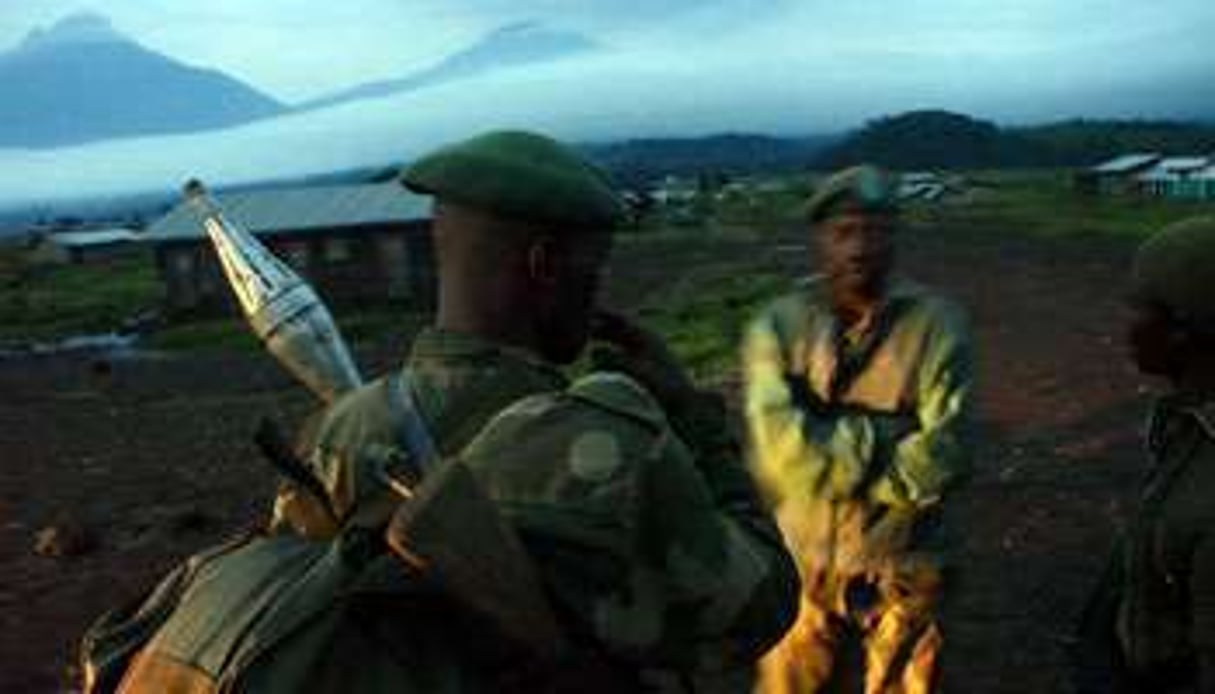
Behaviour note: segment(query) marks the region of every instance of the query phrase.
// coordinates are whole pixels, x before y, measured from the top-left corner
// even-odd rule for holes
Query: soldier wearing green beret
[[[541,135],[512,131],[489,133],[439,150],[406,168],[403,185],[434,196],[434,233],[440,283],[436,324],[417,336],[404,367],[345,396],[324,410],[304,446],[307,466],[325,491],[323,501],[290,484],[276,500],[276,536],[217,558],[203,557],[189,569],[206,581],[178,580],[158,593],[184,596],[182,606],[138,657],[123,691],[255,691],[430,692],[683,691],[704,685],[715,691],[746,691],[752,663],[793,622],[798,590],[796,569],[728,434],[720,398],[696,390],[657,338],[618,315],[595,311],[595,295],[621,205],[603,175],[571,150]],[[311,542],[337,548],[318,558],[293,548],[273,568],[257,563],[274,542]],[[593,337],[602,368],[571,382],[557,367],[573,361]],[[454,499],[469,512],[444,515]],[[536,585],[520,585],[519,577],[534,576]]]
[[[971,450],[970,413],[973,398],[971,340],[967,320],[961,308],[933,291],[893,274],[898,213],[892,176],[873,166],[858,166],[828,177],[806,206],[811,240],[821,272],[799,290],[775,300],[752,321],[744,341],[745,405],[751,441],[751,463],[799,565],[803,586],[798,623],[761,662],[758,692],[782,694],[828,691],[929,692],[936,687],[941,636],[935,614],[942,581],[941,537],[934,529],[944,499],[968,470]]]
[[[1082,620],[1077,684],[1080,692],[1215,692],[1215,336],[1215,217],[1189,219],[1167,227],[1142,244],[1135,257],[1131,281],[1133,315],[1127,332],[1132,356],[1140,372],[1162,378],[1169,389],[1152,408],[1145,445],[1153,463],[1138,501],[1138,507],[1113,554]]]

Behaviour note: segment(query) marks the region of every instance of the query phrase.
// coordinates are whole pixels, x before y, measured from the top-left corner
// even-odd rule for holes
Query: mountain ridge
[[[400,77],[373,81],[340,90],[332,94],[305,101],[293,109],[298,112],[318,109],[359,100],[397,94],[458,79],[466,79],[498,69],[561,59],[603,49],[599,43],[578,33],[553,29],[535,20],[506,24],[486,34],[468,46],[446,56],[429,66]]]
[[[0,121],[0,147],[39,149],[81,144],[116,138],[191,132],[234,126],[287,111],[284,105],[246,84],[218,70],[192,66],[150,50],[115,30],[105,17],[91,13],[72,14],[48,28],[33,29],[17,47],[0,54]]]

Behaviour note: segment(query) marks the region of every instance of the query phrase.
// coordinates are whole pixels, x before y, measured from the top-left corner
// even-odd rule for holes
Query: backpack
[[[288,691],[317,684],[308,679],[310,666],[335,656],[323,645],[343,637],[362,623],[372,623],[365,633],[354,634],[355,638],[377,640],[375,623],[385,612],[366,605],[382,605],[389,611],[405,615],[443,610],[452,629],[485,635],[470,649],[492,661],[519,648],[502,646],[503,636],[494,625],[496,615],[483,609],[485,600],[451,600],[451,592],[461,593],[458,577],[439,567],[449,590],[437,586],[419,566],[410,567],[398,558],[409,548],[393,546],[397,554],[386,552],[382,533],[354,524],[341,527],[331,539],[311,539],[292,533],[247,535],[190,557],[140,599],[105,614],[88,629],[81,646],[85,694],[116,691],[129,671],[145,690],[225,691],[261,657],[277,658],[278,673],[270,689]],[[449,465],[441,465],[404,377],[390,377],[386,382],[390,410],[409,460],[440,483],[419,486],[410,518],[414,525],[396,535],[413,534],[421,541],[442,542],[445,521],[424,510],[431,501],[441,506],[454,490],[468,491],[468,481]],[[300,481],[301,465],[266,450],[288,483],[315,497],[314,487]],[[399,660],[418,660],[426,670],[426,645],[406,637],[407,647],[424,652],[415,658],[406,651]],[[556,638],[551,616],[542,609],[544,636]],[[278,656],[274,649],[298,635],[285,656]],[[440,546],[458,569],[469,555],[455,556]],[[377,646],[396,647],[396,638],[379,636]],[[447,680],[462,680],[479,676],[457,672]],[[343,622],[350,610],[363,610],[356,619]],[[409,680],[408,671],[394,674]],[[284,464],[300,468],[284,471]]]

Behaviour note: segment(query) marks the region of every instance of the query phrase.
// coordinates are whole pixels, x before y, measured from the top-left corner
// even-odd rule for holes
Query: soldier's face
[[[1138,297],[1132,297],[1130,301],[1131,316],[1127,330],[1127,340],[1133,360],[1139,370],[1145,374],[1168,377],[1174,375],[1178,370],[1180,357],[1178,340],[1179,334],[1173,321],[1165,309],[1157,304]]]
[[[894,262],[894,236],[897,220],[893,214],[861,211],[837,213],[815,225],[814,235],[822,270],[827,277],[833,292],[842,298],[851,299],[876,300],[882,295]]]
[[[552,283],[546,287],[546,310],[541,312],[540,335],[545,358],[563,365],[576,359],[588,340],[591,320],[602,275],[611,247],[611,234],[606,232],[595,232],[576,236],[558,245],[555,249],[554,277]]]

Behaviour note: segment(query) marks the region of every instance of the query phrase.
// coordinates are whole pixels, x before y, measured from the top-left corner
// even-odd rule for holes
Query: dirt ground
[[[945,612],[950,692],[1068,692],[1064,648],[1076,616],[1129,505],[1145,460],[1136,436],[1150,392],[1125,362],[1121,339],[1121,285],[1131,245],[1105,240],[1046,240],[958,232],[908,234],[903,241],[903,270],[950,293],[972,310],[980,349],[982,442],[975,478],[949,501],[959,569]],[[263,517],[274,477],[250,441],[259,417],[271,415],[291,429],[312,406],[310,399],[261,354],[102,360],[94,356],[43,357],[0,362],[0,692],[52,692],[72,689],[74,644],[91,619],[142,589],[179,559]],[[793,275],[805,271],[792,236],[780,243],[741,240],[700,246],[692,242],[624,247],[614,263],[609,294],[617,306],[632,306],[678,282],[682,272],[712,266],[722,273],[779,267]],[[94,547],[79,557],[49,558],[33,552],[38,529],[67,520],[86,527]],[[398,362],[405,337],[358,355],[367,372]]]

